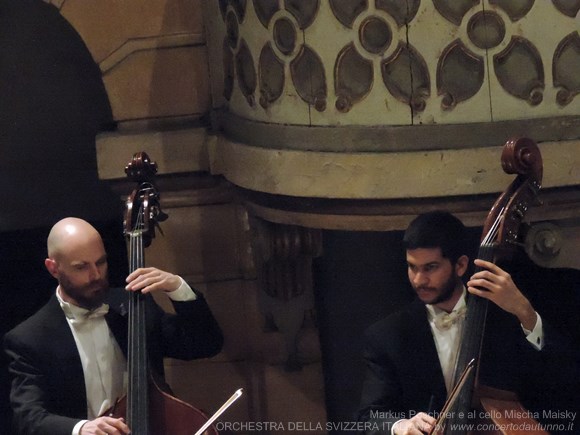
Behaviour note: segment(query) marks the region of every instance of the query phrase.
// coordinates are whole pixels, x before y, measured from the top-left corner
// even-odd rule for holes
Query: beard
[[[88,284],[81,286],[74,285],[66,274],[61,273],[59,280],[59,284],[63,292],[74,301],[74,304],[87,309],[94,309],[102,304],[108,292],[109,286],[108,277],[106,277],[93,281]]]
[[[449,277],[445,283],[440,287],[437,296],[432,300],[427,302],[423,301],[427,304],[434,305],[442,303],[447,301],[453,297],[455,290],[460,283],[460,279],[452,273],[451,273]],[[415,290],[424,290],[431,291],[435,292],[438,288],[428,287],[419,287]]]

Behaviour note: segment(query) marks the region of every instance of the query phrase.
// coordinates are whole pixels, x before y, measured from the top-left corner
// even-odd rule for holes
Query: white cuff
[[[72,434],[70,435],[79,435],[82,427],[85,423],[89,421],[90,420],[81,420],[73,427]]]
[[[184,278],[179,277],[181,280],[181,284],[176,290],[166,293],[172,301],[182,302],[197,300],[197,295],[193,291],[189,285],[182,279]]]
[[[402,419],[395,421],[392,426],[390,432],[391,435],[396,435],[394,431],[395,431],[395,427],[398,423],[402,421]]]
[[[534,327],[531,331],[521,326],[523,331],[526,336],[527,341],[537,350],[541,350],[544,345],[544,337],[542,320],[539,314],[536,312],[537,319]]]

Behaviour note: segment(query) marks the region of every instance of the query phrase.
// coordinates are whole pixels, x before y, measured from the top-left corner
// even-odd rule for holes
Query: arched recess
[[[0,315],[0,336],[36,311],[52,294],[56,284],[42,266],[46,254],[46,237],[51,226],[61,217],[76,216],[92,221],[103,235],[109,252],[109,263],[119,263],[120,267],[111,267],[111,282],[120,283],[124,274],[124,243],[120,227],[122,206],[118,198],[98,179],[95,149],[95,135],[99,130],[112,128],[112,116],[109,101],[102,82],[100,71],[78,33],[61,15],[56,7],[40,0],[0,0],[0,255],[3,260],[0,267],[2,301]],[[0,433],[9,426],[9,407],[6,362],[0,355]]]

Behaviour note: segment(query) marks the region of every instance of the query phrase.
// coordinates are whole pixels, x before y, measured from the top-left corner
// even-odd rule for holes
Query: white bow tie
[[[459,309],[453,311],[450,313],[441,313],[435,316],[434,319],[435,326],[440,330],[447,330],[453,325],[465,318],[466,312],[466,307],[464,306]]]
[[[98,318],[102,317],[107,314],[109,310],[109,306],[107,304],[103,304],[97,308],[92,310],[89,310],[71,305],[66,303],[62,306],[66,316],[71,322],[73,324],[83,324],[89,320]]]

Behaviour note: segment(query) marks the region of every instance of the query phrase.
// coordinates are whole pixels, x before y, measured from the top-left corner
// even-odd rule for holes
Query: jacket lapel
[[[128,293],[127,291],[115,288],[111,288],[107,300],[105,301],[110,307],[109,311],[105,317],[109,327],[113,334],[126,358],[127,358],[128,340]]]
[[[46,304],[45,318],[43,322],[45,326],[45,336],[55,344],[54,348],[55,352],[52,357],[56,363],[52,365],[56,371],[53,376],[57,380],[65,384],[70,397],[69,408],[71,415],[75,415],[82,416],[86,415],[86,390],[82,365],[74,337],[64,314],[55,295]]]
[[[127,319],[117,312],[113,310],[110,310],[105,317],[107,323],[109,327],[121,349],[127,359],[128,337],[128,332]]]

